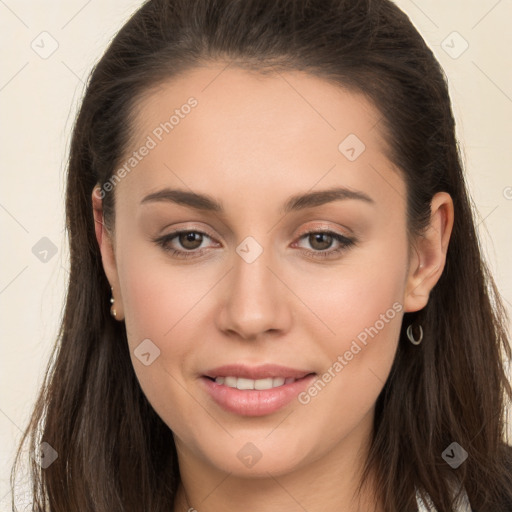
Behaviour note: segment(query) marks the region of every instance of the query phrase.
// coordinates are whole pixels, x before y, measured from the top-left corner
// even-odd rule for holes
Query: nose
[[[219,310],[216,316],[217,326],[221,331],[230,336],[253,341],[267,336],[271,334],[276,337],[289,330],[293,316],[292,294],[283,283],[284,279],[280,274],[278,266],[272,258],[270,250],[265,249],[254,261],[247,260],[235,252],[233,256],[233,267],[226,277],[219,292]]]

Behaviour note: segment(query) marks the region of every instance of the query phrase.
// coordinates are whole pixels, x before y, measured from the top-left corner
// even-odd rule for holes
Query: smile
[[[260,379],[254,379],[232,376],[225,377],[218,377],[214,379],[217,384],[241,390],[266,390],[271,389],[295,382],[297,380],[292,377],[288,378],[278,377],[272,377]]]
[[[212,401],[225,411],[236,415],[247,416],[262,416],[274,413],[296,402],[295,398],[316,378],[316,374],[310,371],[271,364],[266,364],[254,367],[241,364],[232,364],[212,369],[203,374],[201,380],[203,389]]]

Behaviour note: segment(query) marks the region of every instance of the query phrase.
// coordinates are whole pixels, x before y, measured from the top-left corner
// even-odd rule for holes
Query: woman
[[[391,1],[378,0],[149,0],[120,31],[92,73],[74,129],[68,172],[67,218],[71,249],[71,275],[59,345],[27,433],[34,455],[34,511],[187,511],[274,510],[399,511],[512,510],[511,452],[504,439],[505,403],[512,395],[501,355],[511,356],[503,306],[481,257],[461,167],[446,80],[436,60],[406,16]]]

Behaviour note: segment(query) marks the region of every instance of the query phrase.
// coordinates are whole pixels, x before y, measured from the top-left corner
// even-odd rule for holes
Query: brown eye
[[[182,232],[178,235],[178,239],[181,246],[185,249],[190,250],[194,250],[200,247],[202,243],[203,239],[203,235],[198,232],[192,231],[190,232]]]
[[[318,232],[320,233],[313,233],[309,234],[309,242],[312,248],[319,250],[325,250],[329,248],[332,244],[333,240],[333,236],[328,233]]]
[[[173,233],[154,239],[154,243],[175,258],[199,258],[212,248],[202,244],[209,240],[215,244],[214,238],[210,235],[201,231],[195,230],[178,230]]]
[[[325,259],[338,257],[345,251],[349,249],[356,244],[356,240],[353,238],[349,238],[333,231],[310,231],[303,234],[299,240],[305,242],[310,247],[306,249],[300,245],[302,253],[309,257]]]

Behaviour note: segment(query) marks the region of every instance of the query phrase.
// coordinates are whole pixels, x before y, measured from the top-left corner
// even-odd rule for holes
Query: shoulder
[[[493,507],[492,512],[512,512],[512,486],[508,485],[504,485],[501,490],[501,492],[496,504]],[[505,468],[505,474],[502,482],[512,482],[512,446],[508,445],[503,445],[503,453]],[[466,492],[463,490],[456,507],[457,512],[487,512],[487,508],[483,510],[472,508]],[[417,511],[420,512],[437,512],[436,508],[435,508],[427,495],[426,501],[423,501],[417,489],[416,493]]]

